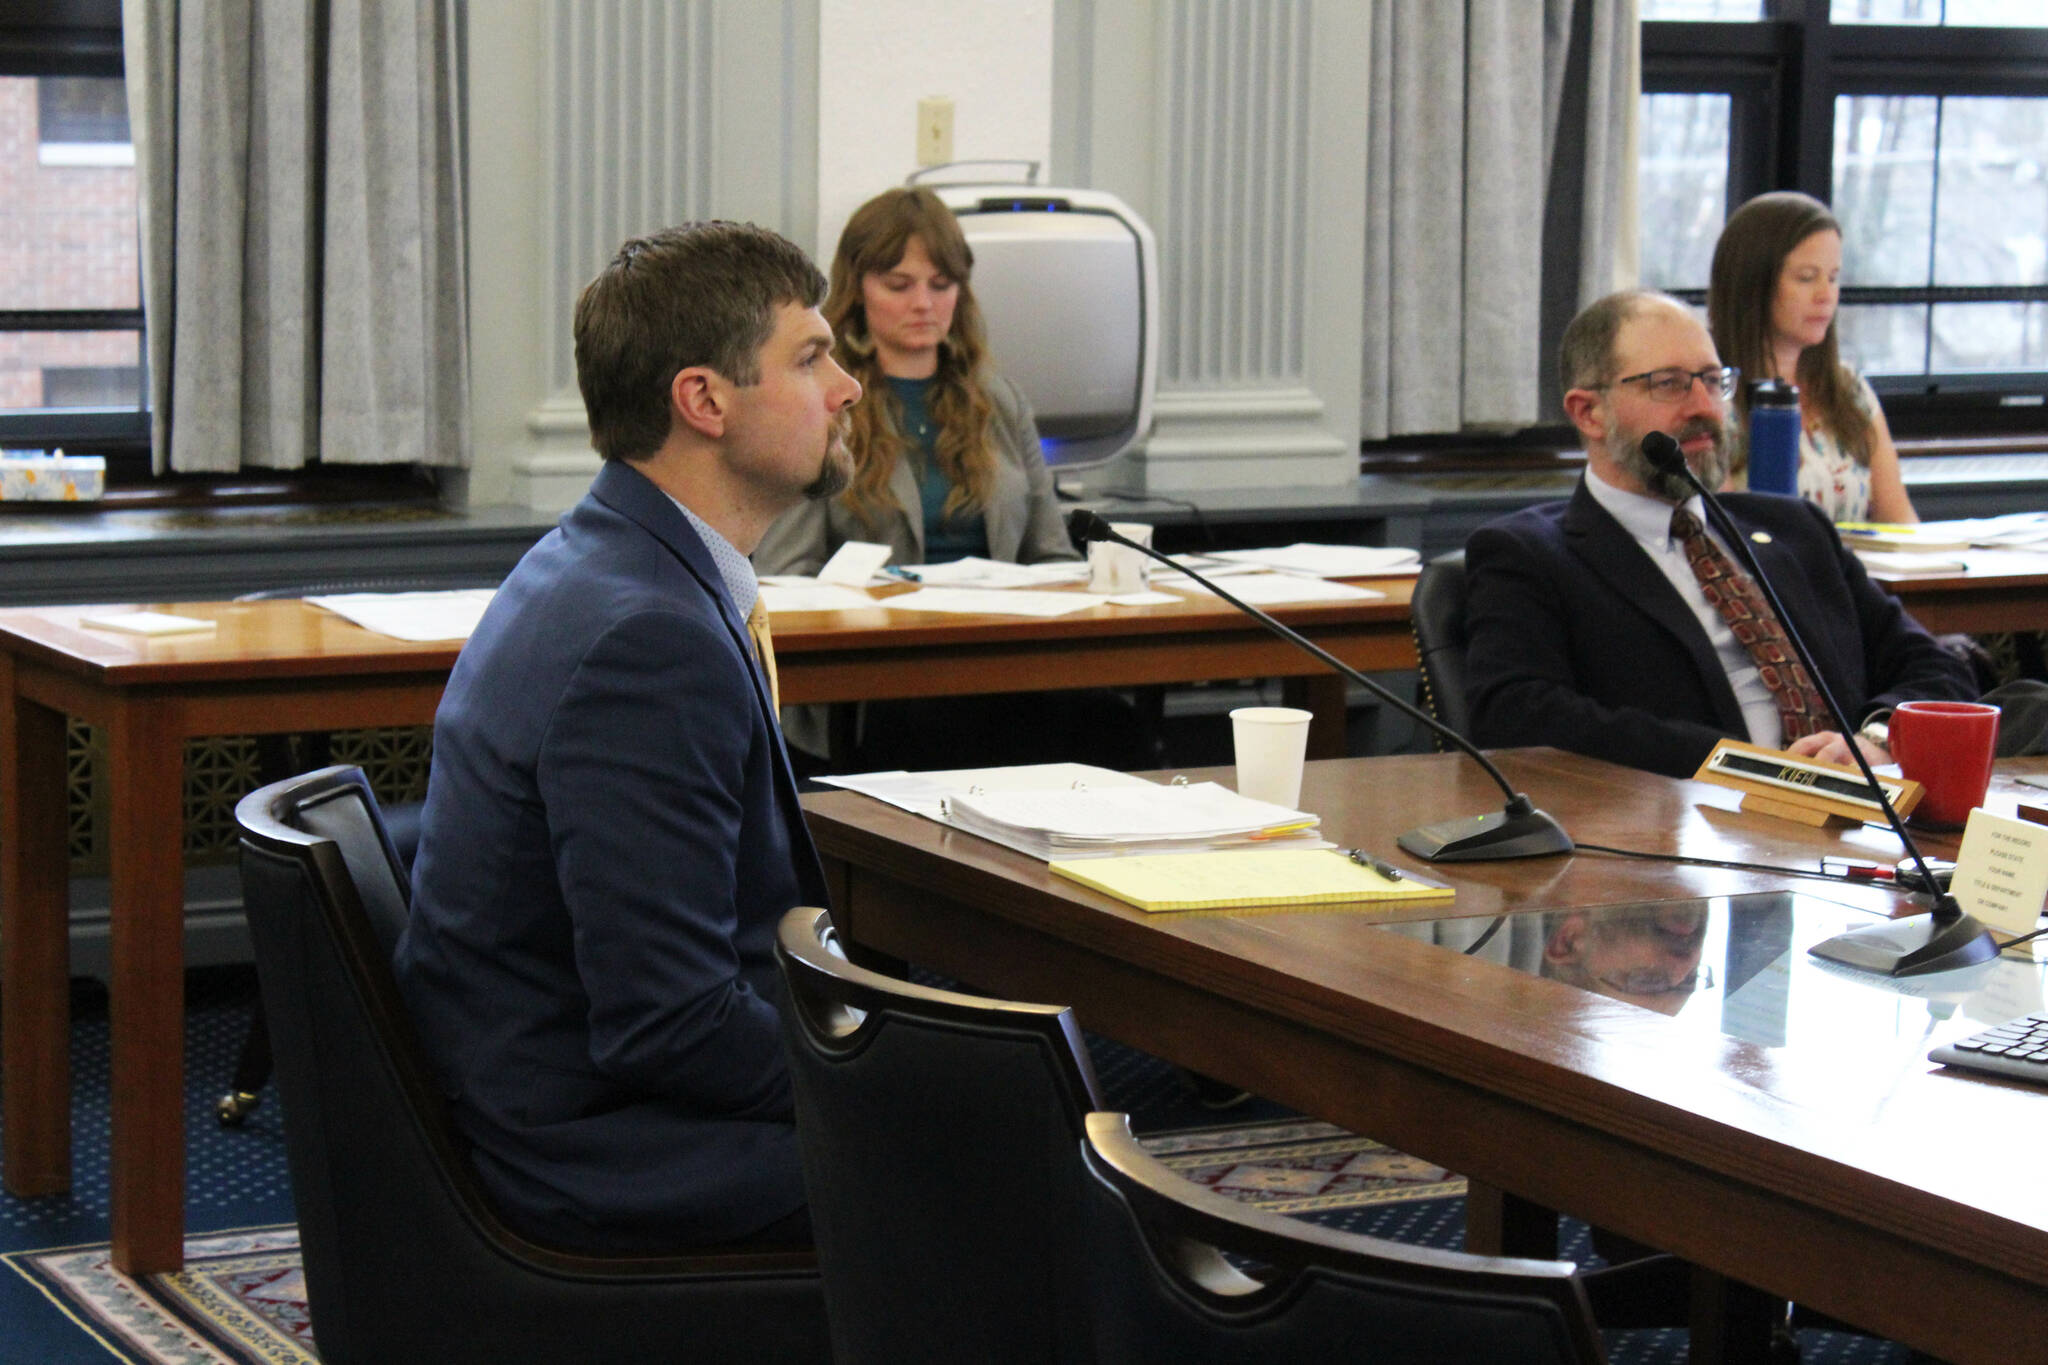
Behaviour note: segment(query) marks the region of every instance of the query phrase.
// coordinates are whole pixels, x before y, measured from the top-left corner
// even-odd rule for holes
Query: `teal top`
[[[902,429],[906,439],[905,455],[910,461],[921,496],[926,562],[940,563],[971,556],[988,558],[989,548],[984,517],[979,510],[947,516],[943,508],[955,484],[939,466],[936,455],[937,425],[930,419],[926,399],[933,380],[890,377],[886,379],[902,408]]]

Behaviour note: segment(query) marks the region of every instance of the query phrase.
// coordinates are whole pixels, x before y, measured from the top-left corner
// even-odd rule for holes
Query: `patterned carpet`
[[[222,1362],[316,1365],[295,1227],[288,1225],[203,1235],[186,1241],[187,1264],[180,1273],[134,1280],[112,1268],[107,1244],[37,1253],[13,1252],[0,1258],[35,1285],[62,1312],[119,1358],[156,1365],[218,1365]]]
[[[277,1105],[266,1102],[240,1130],[219,1128],[211,1101],[231,1069],[253,1007],[254,981],[245,968],[195,970],[187,980],[187,1269],[138,1284],[110,1269],[107,1252],[107,1024],[104,993],[82,982],[73,999],[74,1190],[36,1200],[0,1195],[0,1360],[44,1365],[308,1365],[313,1361]],[[1202,1107],[1176,1070],[1129,1048],[1091,1036],[1089,1045],[1109,1104],[1128,1113],[1155,1153],[1179,1172],[1233,1198],[1338,1229],[1428,1246],[1458,1248],[1463,1240],[1463,1180],[1435,1166],[1258,1099],[1220,1113]],[[1904,1365],[1904,1349],[1859,1336],[1801,1332],[1804,1365]],[[1612,1365],[1676,1365],[1686,1359],[1686,1332],[1664,1330],[1606,1333]],[[1565,1219],[1559,1230],[1562,1255],[1596,1264],[1584,1225]]]
[[[289,1224],[190,1237],[184,1271],[135,1281],[113,1269],[106,1243],[0,1256],[72,1321],[120,1358],[157,1365],[317,1365],[294,1227]],[[1165,1135],[1145,1143],[1175,1170],[1230,1197],[1281,1213],[1326,1215],[1405,1204],[1432,1206],[1430,1223],[1457,1216],[1463,1181],[1429,1165],[1327,1124],[1284,1119]]]

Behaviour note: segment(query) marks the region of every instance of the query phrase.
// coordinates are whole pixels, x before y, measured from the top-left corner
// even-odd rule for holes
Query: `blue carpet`
[[[220,1128],[213,1114],[214,1099],[225,1089],[247,1029],[257,991],[252,968],[198,968],[187,974],[186,1089],[187,1178],[186,1223],[190,1234],[293,1221],[280,1112],[274,1101],[264,1103],[239,1131]],[[0,1192],[0,1253],[104,1242],[111,1236],[108,1200],[109,1055],[106,995],[96,982],[78,981],[72,997],[73,1186],[66,1194],[25,1200]],[[0,1271],[0,1362],[32,1361],[58,1365],[105,1365],[119,1357],[78,1326],[21,1276]]]

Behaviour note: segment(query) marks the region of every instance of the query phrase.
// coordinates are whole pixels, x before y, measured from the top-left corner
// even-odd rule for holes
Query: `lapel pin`
[[[1768,544],[1772,542],[1772,537],[1768,532],[1762,531],[1754,531],[1750,533],[1750,538],[1755,542],[1761,544]]]

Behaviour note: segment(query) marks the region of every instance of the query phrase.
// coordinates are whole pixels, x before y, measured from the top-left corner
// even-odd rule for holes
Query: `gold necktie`
[[[747,628],[757,656],[767,680],[772,705],[779,709],[779,686],[768,611],[758,595],[747,619]]]

